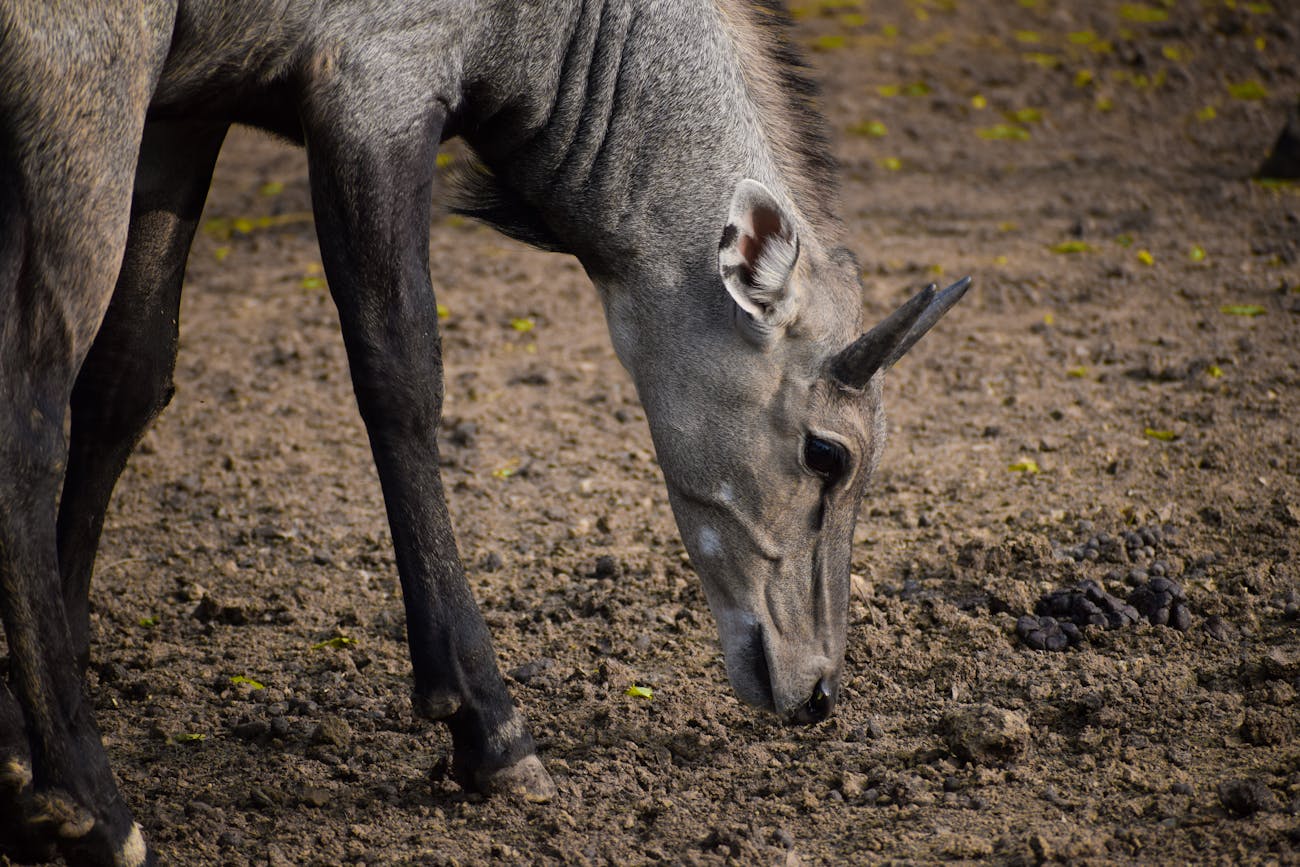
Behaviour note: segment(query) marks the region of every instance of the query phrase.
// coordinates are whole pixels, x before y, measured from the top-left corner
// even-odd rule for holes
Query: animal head
[[[730,681],[743,701],[774,712],[788,722],[816,722],[828,717],[837,699],[845,649],[852,538],[857,511],[885,443],[880,376],[958,300],[969,285],[968,278],[939,293],[929,286],[868,332],[861,335],[861,286],[856,263],[847,251],[822,251],[813,237],[801,237],[794,216],[776,195],[755,180],[742,180],[735,189],[719,245],[716,276],[709,274],[707,292],[717,293],[707,333],[684,325],[672,352],[660,352],[652,374],[637,377],[676,520],[717,621]]]

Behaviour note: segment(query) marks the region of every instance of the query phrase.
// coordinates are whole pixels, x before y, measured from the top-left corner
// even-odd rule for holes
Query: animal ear
[[[770,190],[758,181],[745,179],[739,182],[733,194],[728,220],[723,230],[719,248],[719,269],[726,289],[738,306],[756,320],[767,325],[781,324],[793,318],[795,295],[790,284],[790,276],[798,257],[799,242],[791,216]]]
[[[832,359],[829,370],[833,379],[843,387],[853,390],[862,390],[877,371],[887,370],[921,338],[964,294],[971,284],[971,278],[965,277],[938,293],[935,283],[928,286]]]

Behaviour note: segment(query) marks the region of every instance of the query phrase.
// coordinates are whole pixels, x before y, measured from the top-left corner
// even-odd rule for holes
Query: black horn
[[[875,373],[889,368],[904,354],[960,299],[971,285],[971,277],[965,277],[940,292],[934,283],[929,285],[837,355],[831,362],[830,371],[833,378],[842,386],[855,390],[863,389]]]

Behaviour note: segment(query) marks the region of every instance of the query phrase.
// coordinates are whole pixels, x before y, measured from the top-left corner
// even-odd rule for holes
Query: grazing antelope
[[[457,554],[436,455],[444,383],[428,246],[438,144],[460,135],[483,165],[459,180],[458,207],[518,238],[578,256],[600,294],[613,344],[642,399],[681,535],[703,581],[735,691],[747,702],[797,724],[824,720],[837,700],[844,656],[852,530],[884,440],[880,377],[968,288],[966,279],[940,293],[928,288],[863,335],[860,275],[834,211],[834,171],[811,93],[775,3],[720,0],[5,0],[0,3],[0,606],[10,657],[8,684],[0,685],[0,847],[27,858],[60,850],[71,863],[139,865],[152,856],[115,783],[83,687],[88,654],[88,586],[107,503],[134,444],[171,396],[183,271],[219,149],[231,123],[266,129],[305,145],[321,255],[339,314],[356,396],[382,484],[406,609],[417,710],[451,729],[456,777],[469,788],[544,800],[555,791],[505,686]]]

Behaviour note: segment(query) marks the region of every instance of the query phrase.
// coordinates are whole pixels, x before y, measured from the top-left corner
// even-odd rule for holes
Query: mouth
[[[775,699],[773,694],[771,672],[763,639],[762,627],[755,623],[750,634],[747,655],[750,661],[749,669],[754,679],[756,697],[761,701],[749,703],[771,712],[775,712]]]
[[[785,719],[786,725],[812,725],[822,722],[828,718],[833,710],[836,702],[836,697],[826,683],[825,678],[820,678],[817,682],[810,697]]]
[[[836,704],[838,689],[833,680],[829,682],[825,676],[818,678],[809,695],[803,702],[792,709],[778,708],[774,692],[772,674],[762,627],[756,623],[750,630],[744,653],[744,667],[747,683],[735,683],[739,695],[747,704],[775,714],[788,726],[803,726],[812,725],[825,721],[831,714]]]

